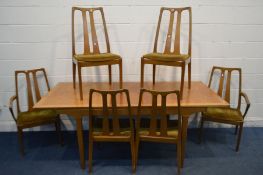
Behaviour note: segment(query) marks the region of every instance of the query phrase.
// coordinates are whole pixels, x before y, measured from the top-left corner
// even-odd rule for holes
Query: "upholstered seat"
[[[143,55],[143,59],[144,58],[160,61],[181,61],[179,60],[183,61],[188,60],[186,59],[190,58],[190,55],[184,54],[178,55],[172,54],[156,53],[151,53]]]
[[[167,136],[165,137],[170,137],[177,138],[178,136],[178,132],[177,128],[167,128]],[[139,134],[141,135],[139,136],[148,136],[149,134],[149,128],[143,129],[145,128],[140,128]],[[157,137],[161,135],[160,131],[157,131],[156,134]]]
[[[216,119],[232,121],[239,122],[237,121],[243,122],[243,118],[241,113],[240,111],[236,109],[226,108],[208,108],[206,112],[203,113],[204,118],[205,116],[209,116],[209,118]]]
[[[27,124],[39,123],[47,121],[54,120],[54,122],[57,118],[58,113],[54,110],[34,110],[32,111],[22,112],[18,114],[17,123],[19,126]]]
[[[110,53],[102,53],[98,54],[89,54],[91,55],[83,54],[78,54],[74,55],[74,58],[78,61],[111,61],[117,59],[121,59],[121,57],[119,55]]]

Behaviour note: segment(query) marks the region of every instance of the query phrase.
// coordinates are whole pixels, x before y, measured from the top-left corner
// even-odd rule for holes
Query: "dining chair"
[[[116,64],[119,65],[119,74],[120,88],[122,88],[122,59],[119,55],[111,53],[109,39],[103,9],[102,7],[94,8],[90,8],[72,7],[72,56],[73,78],[73,85],[74,89],[77,87],[75,86],[76,80],[76,66],[78,70],[79,85],[80,99],[83,100],[82,79],[81,71],[82,67],[87,67],[107,65],[109,73],[109,83],[112,84],[112,71],[111,66]],[[83,28],[84,46],[83,53],[80,54],[76,52],[76,48],[75,15],[75,11],[80,11],[82,16]],[[102,18],[103,27],[104,31],[99,31],[104,33],[105,42],[106,46],[106,52],[104,53],[101,52],[100,47],[98,40],[96,27],[95,22],[94,13],[99,12]],[[89,18],[89,23],[88,21]]]
[[[33,105],[41,99],[41,94],[39,86],[39,82],[38,78],[40,75],[44,77],[45,82],[48,92],[50,89],[49,83],[48,81],[46,72],[44,68],[39,69],[25,70],[19,70],[15,71],[15,91],[16,95],[12,96],[9,103],[9,109],[13,118],[16,123],[18,134],[18,138],[21,156],[25,155],[24,154],[23,133],[23,129],[28,128],[44,125],[51,124],[55,124],[56,131],[58,135],[60,144],[63,145],[63,140],[60,127],[60,121],[59,116],[55,110],[44,109],[42,110],[37,110],[33,109]],[[20,101],[20,94],[22,95],[20,91],[20,85],[23,85],[22,81],[19,81],[24,77],[21,75],[24,75],[26,83],[27,99],[28,104],[24,104],[21,106],[28,106],[28,109],[24,111],[21,110]],[[15,115],[13,104],[16,100],[16,111],[17,115]],[[30,83],[33,82],[33,85]]]
[[[143,55],[141,59],[141,87],[143,87],[144,81],[144,64],[153,64],[153,84],[155,84],[156,65],[163,65],[168,66],[181,67],[182,71],[181,72],[181,81],[180,92],[181,98],[183,98],[184,80],[185,72],[185,68],[188,64],[188,88],[191,89],[191,59],[192,37],[192,14],[191,7],[177,8],[168,8],[162,7],[160,10],[159,18],[155,38],[153,52]],[[181,21],[182,15],[186,10],[189,14],[189,18],[188,41],[188,50],[186,54],[181,54],[181,26],[182,22]],[[167,34],[163,51],[159,51],[158,44],[163,41],[159,41],[159,37],[162,32],[160,29],[162,24],[166,24],[162,20],[164,12],[168,12],[170,16]],[[175,22],[175,15],[176,17],[176,25]]]
[[[132,170],[134,173],[135,167],[135,157],[134,130],[132,117],[131,112],[131,108],[129,92],[127,89],[114,90],[110,91],[103,91],[99,90],[91,89],[89,95],[89,153],[88,157],[89,159],[89,172],[93,171],[92,170],[92,162],[93,146],[93,142],[129,142],[131,147]],[[97,106],[93,106],[93,101],[102,102],[102,111],[95,110]],[[125,100],[126,97],[127,102],[127,106],[118,106],[118,100]],[[128,110],[128,116],[120,116],[121,110]]]
[[[164,92],[142,89],[141,88],[139,98],[138,111],[136,121],[136,137],[135,141],[136,145],[136,164],[137,166],[138,157],[139,145],[141,141],[152,142],[158,142],[174,144],[177,146],[177,156],[178,174],[180,174],[181,162],[181,149],[182,151],[181,144],[182,138],[181,131],[182,121],[180,99],[180,92],[176,90],[174,91],[162,91]],[[167,107],[167,97],[169,96],[177,102],[177,108],[178,120],[174,122],[169,121],[169,117]],[[145,101],[143,97],[147,95],[150,94],[152,99],[151,106],[151,115],[147,119],[144,114],[143,119],[141,116],[143,101]]]
[[[237,134],[238,129],[239,127],[239,129],[236,146],[236,152],[238,152],[243,128],[244,119],[250,107],[250,102],[246,93],[242,92],[242,75],[241,68],[234,68],[220,67],[214,66],[211,73],[209,82],[208,87],[211,88],[213,80],[216,78],[216,75],[219,75],[220,77],[217,82],[217,89],[216,87],[217,94],[230,104],[231,102],[231,85],[234,83],[230,80],[232,76],[237,76],[238,78],[239,83],[236,89],[237,89],[238,93],[238,100],[237,107],[221,108],[208,108],[207,111],[202,113],[200,128],[199,141],[201,142],[203,126],[203,123],[206,121],[216,122],[221,123],[234,125],[236,126],[235,130],[235,134]],[[241,108],[241,100],[242,96],[244,98],[246,103],[246,107],[244,112],[242,115]]]

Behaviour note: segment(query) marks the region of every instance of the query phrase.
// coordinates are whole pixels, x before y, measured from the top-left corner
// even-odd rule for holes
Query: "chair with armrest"
[[[143,55],[141,59],[141,87],[143,87],[144,81],[144,64],[153,64],[153,84],[155,83],[155,79],[156,65],[163,65],[168,66],[181,67],[182,70],[181,75],[181,83],[180,92],[181,98],[183,98],[184,80],[185,72],[185,68],[188,64],[188,88],[191,89],[191,59],[192,37],[192,14],[191,7],[177,8],[167,8],[163,7],[160,9],[160,13],[156,32],[153,52]],[[188,51],[185,55],[181,53],[181,20],[183,11],[188,11],[189,15],[188,47]],[[163,52],[158,51],[158,42],[159,36],[161,32],[160,29],[164,12],[168,12],[170,15],[169,25],[164,48]],[[174,20],[176,15],[176,23],[174,26],[175,20]],[[172,44],[175,46],[172,48]],[[175,30],[174,28],[175,25]]]
[[[106,22],[103,9],[102,7],[92,8],[72,7],[72,56],[73,78],[73,86],[75,90],[76,74],[76,66],[78,70],[79,85],[80,97],[81,101],[83,98],[82,82],[82,78],[81,71],[82,67],[87,67],[107,65],[109,73],[109,83],[112,84],[112,65],[119,65],[119,74],[120,88],[122,88],[122,59],[119,55],[111,53],[108,33],[107,31]],[[78,54],[76,51],[75,15],[76,11],[80,11],[82,16],[83,26],[84,47],[84,51],[82,54]],[[106,45],[106,52],[101,54],[100,46],[98,40],[95,22],[94,13],[96,12],[100,12],[102,19],[104,36]],[[88,23],[88,16],[90,21]],[[89,36],[89,32],[90,34],[92,36]]]
[[[93,171],[92,170],[92,160],[93,146],[93,142],[129,142],[131,147],[132,170],[134,173],[135,167],[135,158],[134,135],[134,130],[132,117],[131,112],[131,107],[129,93],[127,89],[114,90],[110,91],[104,91],[92,89],[91,88],[89,96],[89,156],[88,154],[89,160],[89,172]],[[118,106],[117,99],[122,96],[127,98],[127,106]],[[96,106],[93,106],[93,102],[98,100],[101,99],[103,110],[101,111],[96,110]],[[128,116],[120,116],[120,110],[128,110]]]
[[[44,68],[39,68],[41,69],[25,70],[21,70],[15,71],[15,89],[16,95],[12,96],[10,99],[9,105],[9,109],[13,118],[16,123],[17,127],[19,144],[20,148],[20,152],[23,156],[24,154],[23,135],[23,129],[28,128],[44,125],[51,124],[55,124],[56,129],[59,139],[61,145],[63,145],[62,134],[61,136],[60,125],[60,121],[59,116],[55,110],[44,109],[42,110],[37,110],[33,109],[33,107],[34,103],[39,101],[41,99],[41,95],[39,87],[38,76],[37,74],[41,73],[43,74],[48,91],[50,90],[50,88],[45,70]],[[27,94],[28,110],[24,111],[21,110],[19,92],[19,78],[21,74],[24,74],[26,82],[27,92]],[[16,109],[17,115],[15,115],[15,113],[13,109],[13,102],[16,101]],[[33,86],[31,85],[31,81],[33,81]],[[32,76],[33,80],[30,80]]]
[[[244,119],[250,107],[250,102],[247,95],[243,92],[241,87],[242,85],[242,75],[241,68],[234,68],[220,67],[214,66],[211,73],[209,82],[208,87],[211,88],[213,79],[216,75],[216,72],[219,72],[220,78],[218,79],[218,83],[217,94],[230,104],[231,84],[231,77],[233,72],[237,72],[239,84],[237,89],[238,91],[238,100],[237,107],[235,108],[231,107],[227,108],[208,108],[206,112],[202,113],[200,128],[199,141],[201,142],[203,126],[204,121],[209,121],[221,123],[234,125],[236,126],[235,133],[236,135],[239,127],[239,129],[236,146],[235,150],[238,152],[243,128]],[[243,114],[242,115],[241,108],[241,100],[242,96],[245,100],[246,104],[246,108]]]
[[[178,174],[180,174],[181,164],[181,144],[182,138],[181,131],[182,121],[180,101],[180,91],[165,91],[163,92],[144,89],[141,89],[139,98],[138,111],[136,122],[136,141],[135,139],[136,147],[136,163],[137,165],[139,145],[141,141],[152,142],[157,142],[175,144],[177,147],[177,156]],[[169,121],[169,117],[167,107],[167,96],[175,97],[174,98],[177,102],[177,108],[178,120],[175,120],[175,122]],[[141,115],[142,109],[143,96],[149,94],[150,94],[152,98],[151,114],[149,117],[147,123],[147,118],[142,119]],[[162,97],[159,103],[158,101],[158,96]]]

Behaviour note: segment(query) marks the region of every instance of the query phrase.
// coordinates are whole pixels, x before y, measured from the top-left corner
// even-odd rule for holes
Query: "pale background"
[[[124,81],[139,81],[140,75],[140,57],[146,53],[152,51],[154,38],[160,6],[175,7],[191,6],[193,13],[192,74],[193,80],[200,80],[207,84],[210,71],[213,65],[235,67],[241,67],[243,71],[243,89],[248,95],[252,104],[245,123],[251,126],[263,126],[263,57],[263,0],[257,0],[143,0],[21,0],[0,0],[0,116],[0,131],[14,131],[16,128],[7,107],[8,100],[14,93],[14,70],[45,67],[52,86],[61,81],[72,81],[71,56],[71,9],[72,5],[91,6],[102,6],[105,13],[112,51],[119,54],[123,57]],[[105,67],[84,70],[84,81],[102,81],[107,80],[107,71]],[[174,74],[179,72],[167,67],[158,67],[157,72],[157,81],[178,80]],[[67,129],[72,129],[74,123],[65,116],[62,121]],[[150,80],[151,72],[151,67],[146,67],[146,80]],[[114,80],[118,80],[118,69],[114,66]],[[235,98],[232,103],[236,103]],[[97,74],[102,76],[93,76]],[[235,91],[235,85],[232,90]]]

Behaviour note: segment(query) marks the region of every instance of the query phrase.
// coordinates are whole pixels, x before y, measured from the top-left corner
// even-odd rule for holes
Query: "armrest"
[[[243,115],[243,119],[245,117],[250,107],[250,102],[246,93],[242,92],[240,93],[240,97],[244,97],[246,104],[247,104],[246,107],[245,111]]]
[[[16,123],[17,120],[14,114],[13,109],[13,103],[16,99],[17,101],[17,96],[16,95],[12,96],[9,100],[9,110],[12,116]]]

